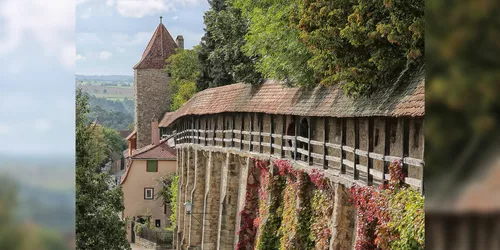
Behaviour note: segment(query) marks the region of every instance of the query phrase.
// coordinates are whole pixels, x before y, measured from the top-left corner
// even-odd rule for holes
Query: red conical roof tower
[[[163,69],[165,65],[165,61],[167,58],[175,53],[175,49],[178,48],[176,43],[160,20],[160,23],[156,29],[148,45],[143,53],[141,60],[134,66],[134,69]]]

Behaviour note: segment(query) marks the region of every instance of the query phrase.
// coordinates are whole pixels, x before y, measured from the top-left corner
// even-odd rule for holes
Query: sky
[[[114,74],[133,75],[132,67],[138,62],[142,53],[159,22],[159,16],[163,15],[163,22],[174,38],[179,34],[184,35],[186,49],[198,44],[203,33],[203,13],[209,8],[206,0],[46,0],[0,0],[0,157],[5,156],[37,157],[44,156],[74,156],[75,146],[74,118],[75,86],[75,74],[109,75]]]
[[[183,35],[185,42],[185,48],[189,49],[196,45],[198,45],[204,33],[203,14],[208,8],[208,2],[203,0],[82,0],[76,0],[76,74],[89,75],[133,75],[133,67],[140,59],[143,52],[160,21],[159,17],[163,15],[163,23],[174,39],[179,35]]]
[[[65,0],[36,1],[28,0],[0,0],[0,155],[17,155],[25,157],[33,157],[41,155],[74,155],[75,146],[74,125],[74,97],[75,45],[74,41],[75,27],[75,5],[71,1]]]

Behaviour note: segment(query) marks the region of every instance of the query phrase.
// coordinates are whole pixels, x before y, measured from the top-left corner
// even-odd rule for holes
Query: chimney
[[[184,39],[182,35],[178,35],[176,39],[176,44],[177,44],[179,48],[184,49]]]
[[[150,142],[154,145],[158,145],[160,141],[160,137],[158,125],[158,121],[157,120],[153,118],[151,126],[152,129],[151,134],[151,139],[153,140]]]
[[[132,135],[134,136],[130,136],[132,137],[128,139],[129,147],[128,156],[131,156],[137,148],[136,139],[137,138],[136,135]]]

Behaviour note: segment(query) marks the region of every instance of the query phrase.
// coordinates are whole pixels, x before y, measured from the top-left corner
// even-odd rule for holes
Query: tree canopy
[[[245,42],[244,36],[247,32],[248,25],[246,20],[241,15],[241,11],[233,6],[229,1],[223,0],[210,0],[210,9],[204,14],[205,34],[202,38],[200,50],[198,54],[201,65],[201,72],[200,77],[197,83],[198,90],[231,84],[237,82],[242,82],[254,84],[259,83],[261,79],[260,74],[256,71],[254,63],[255,58],[250,57],[245,55],[241,49]]]
[[[106,148],[102,146],[101,140],[105,140],[104,135],[100,138],[96,138],[95,133],[96,126],[89,125],[86,117],[89,111],[87,98],[79,89],[76,96],[76,209],[76,243],[77,249],[130,249],[130,246],[126,239],[126,233],[125,222],[118,217],[118,213],[124,209],[123,202],[122,191],[120,187],[110,188],[108,175],[97,171],[102,160],[103,155],[106,155]]]
[[[171,74],[170,91],[172,97],[172,101],[170,109],[173,111],[179,108],[196,93],[197,88],[196,83],[200,75],[200,65],[197,53],[199,49],[198,46],[191,50],[177,49],[176,53],[168,58],[166,61],[166,66],[165,70]]]
[[[242,48],[246,55],[256,59],[256,69],[266,77],[284,81],[289,85],[308,86],[341,84],[348,95],[368,95],[376,89],[394,81],[399,74],[414,66],[423,64],[424,44],[424,1],[396,0],[373,1],[369,0],[343,0],[231,0],[235,7],[241,10],[248,23],[248,28]]]

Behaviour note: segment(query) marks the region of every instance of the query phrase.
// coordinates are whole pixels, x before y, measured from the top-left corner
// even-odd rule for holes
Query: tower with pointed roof
[[[140,61],[133,67],[134,71],[134,81],[135,117],[134,126],[137,133],[137,147],[139,148],[151,144],[151,125],[152,119],[157,119],[165,114],[168,110],[170,105],[169,84],[171,79],[170,74],[164,71],[165,61],[168,57],[174,54],[177,48],[183,48],[183,39],[181,35],[177,37],[178,43],[174,40],[162,22],[160,16],[160,22],[141,57]]]

